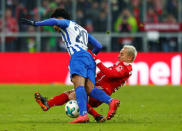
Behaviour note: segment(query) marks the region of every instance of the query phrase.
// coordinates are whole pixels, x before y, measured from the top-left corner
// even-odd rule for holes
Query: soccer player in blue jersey
[[[109,109],[108,113],[107,118],[109,118],[113,117],[120,103],[121,102],[117,99],[113,99],[100,89],[96,88],[94,88],[95,82],[96,63],[95,62],[91,55],[87,50],[88,46],[86,45],[89,43],[94,47],[92,51],[92,52],[96,54],[100,51],[102,47],[101,44],[82,27],[73,21],[72,21],[70,16],[64,9],[58,8],[52,13],[51,18],[41,21],[34,21],[23,18],[21,20],[22,23],[34,26],[53,26],[54,29],[61,34],[61,36],[65,43],[68,52],[71,57],[69,65],[69,68],[71,76],[71,80],[73,83],[75,89],[76,97],[80,111],[80,116],[75,119],[76,120],[69,122],[72,123],[81,123],[88,122],[89,118],[87,114],[87,95],[88,95],[100,101],[108,104],[109,105]],[[38,99],[36,100],[41,102],[41,100],[39,94],[35,97]]]

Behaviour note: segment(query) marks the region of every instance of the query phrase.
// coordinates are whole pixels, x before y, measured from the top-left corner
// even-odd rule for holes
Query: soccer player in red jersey
[[[135,58],[136,58],[137,52],[134,46],[126,45],[121,49],[121,50],[118,56],[118,61],[112,66],[108,68],[109,67],[104,66],[102,62],[91,52],[90,52],[93,57],[95,60],[97,67],[101,70],[97,73],[95,87],[103,90],[109,96],[116,91],[122,86],[123,86],[128,79],[132,74],[132,65],[131,65]],[[53,99],[48,100],[44,97],[41,96],[40,93],[35,93],[35,98],[36,100],[44,111],[46,111],[51,107],[65,104],[66,102],[70,100],[75,99],[75,94],[74,90],[69,90],[71,91],[67,91],[59,95],[52,98]],[[105,121],[105,117],[104,117],[95,111],[92,107],[97,107],[101,105],[103,103],[91,97],[89,97],[87,105],[87,109],[88,113],[92,115],[95,119],[97,122],[101,122]],[[115,115],[115,111],[112,115],[107,116],[107,120],[109,120]],[[41,102],[40,99],[37,99],[37,96],[41,97]]]

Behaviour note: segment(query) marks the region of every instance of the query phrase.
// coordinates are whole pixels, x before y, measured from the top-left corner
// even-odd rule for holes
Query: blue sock
[[[75,89],[76,97],[77,102],[79,107],[80,112],[80,116],[81,114],[82,116],[86,114],[87,114],[87,95],[84,87],[82,86],[80,86]]]
[[[90,94],[90,96],[102,102],[109,104],[112,100],[112,98],[106,94],[103,90],[97,88],[93,88],[93,89]]]

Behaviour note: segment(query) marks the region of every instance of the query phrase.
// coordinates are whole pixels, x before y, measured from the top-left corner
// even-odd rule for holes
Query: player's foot
[[[36,101],[41,107],[43,111],[46,111],[50,108],[48,104],[48,101],[45,97],[41,96],[41,94],[37,92],[35,92],[35,95],[34,93]]]
[[[116,99],[113,99],[111,103],[109,103],[109,111],[107,116],[107,120],[109,120],[113,117],[114,117],[115,114],[117,109],[118,108],[120,104],[120,100]]]
[[[77,117],[74,121],[68,122],[71,123],[85,123],[89,122],[89,119],[88,114],[83,115],[85,116],[81,116],[81,115]]]
[[[106,121],[106,117],[105,117],[101,115],[99,116],[98,116],[94,119],[98,122],[105,122]]]

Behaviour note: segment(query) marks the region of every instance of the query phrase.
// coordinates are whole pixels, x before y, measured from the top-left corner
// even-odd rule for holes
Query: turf
[[[72,86],[58,85],[52,85],[0,85],[0,131],[64,131],[68,131],[72,130],[77,131],[122,131],[122,130],[127,131],[173,131],[182,130],[182,87],[178,86],[126,86],[120,89],[120,90],[113,94],[113,97],[120,99],[122,103],[119,108],[115,117],[111,120],[104,123],[96,123],[90,115],[90,123],[82,124],[70,124],[66,122],[70,121],[74,119],[67,117],[64,111],[64,106],[54,107],[47,112],[43,112],[35,101],[33,95],[35,91],[38,91],[49,98],[50,98],[66,90],[72,89]],[[104,104],[98,108],[97,111],[105,115],[106,115],[109,107],[105,104]]]

